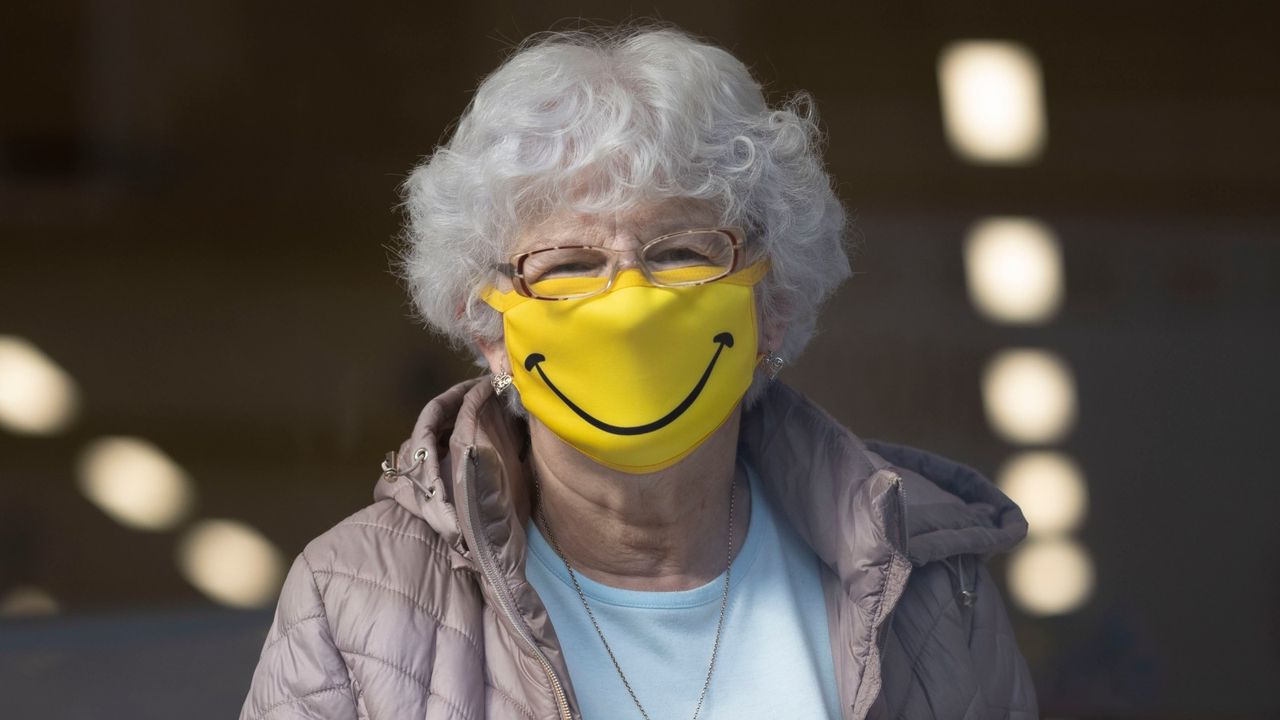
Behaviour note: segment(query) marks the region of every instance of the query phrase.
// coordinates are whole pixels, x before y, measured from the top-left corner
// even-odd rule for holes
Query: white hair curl
[[[544,33],[530,38],[482,82],[451,137],[413,171],[402,186],[406,219],[397,267],[424,322],[459,346],[476,351],[475,338],[496,341],[503,335],[499,314],[478,298],[478,290],[492,280],[494,265],[505,261],[521,226],[560,208],[590,213],[616,211],[641,202],[678,197],[712,201],[724,224],[744,227],[754,256],[768,256],[772,268],[756,292],[762,328],[776,322],[785,332],[777,353],[794,362],[814,334],[819,307],[851,272],[845,252],[846,216],[821,159],[822,135],[809,97],[802,93],[772,109],[746,67],[729,53],[667,26]],[[752,405],[762,386],[759,376],[744,401]]]

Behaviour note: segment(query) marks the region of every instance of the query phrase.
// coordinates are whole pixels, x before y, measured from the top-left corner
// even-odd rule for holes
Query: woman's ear
[[[503,337],[493,340],[488,340],[474,336],[473,342],[485,358],[491,373],[495,375],[510,371],[509,363]]]
[[[785,300],[779,300],[775,303],[769,316],[765,318],[758,329],[759,335],[759,352],[765,352],[770,351],[779,352],[785,335],[786,324],[786,318],[789,314],[789,303]]]
[[[762,351],[772,351],[776,353],[780,350],[782,341],[785,333],[782,322],[775,315],[761,330],[761,335]]]

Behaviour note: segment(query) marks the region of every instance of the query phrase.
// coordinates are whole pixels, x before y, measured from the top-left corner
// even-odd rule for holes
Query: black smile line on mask
[[[527,371],[536,370],[546,385],[576,414],[591,425],[605,432],[620,435],[638,435],[655,431],[669,424],[685,412],[693,403],[701,393],[723,349],[727,347],[732,348],[734,343],[732,333],[721,332],[712,339],[718,346],[700,379],[683,401],[662,418],[644,425],[630,427],[613,425],[599,420],[583,410],[562,393],[549,379],[540,366],[541,362],[545,361],[545,356],[540,353],[530,353],[524,364]]]

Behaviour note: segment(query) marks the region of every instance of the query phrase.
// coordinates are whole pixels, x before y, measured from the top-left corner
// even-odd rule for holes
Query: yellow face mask
[[[483,299],[503,314],[505,338],[514,382],[528,411],[566,442],[601,464],[627,473],[649,473],[670,467],[693,451],[726,421],[750,384],[759,358],[753,287],[769,268],[762,261],[721,279],[704,284],[675,287],[656,287],[636,268],[621,271],[609,291],[583,299],[545,300],[490,289]]]

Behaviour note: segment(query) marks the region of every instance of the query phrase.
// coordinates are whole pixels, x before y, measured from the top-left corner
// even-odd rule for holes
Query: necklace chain
[[[564,563],[577,594],[621,681],[644,720],[651,720],[623,671],[602,630],[589,604],[573,568],[558,542],[545,515],[542,499],[542,490],[535,472],[534,480],[538,495],[538,516],[554,549]],[[731,473],[729,499],[728,538],[723,588],[714,641],[707,673],[692,718],[697,720],[705,701],[717,658],[728,603],[733,547],[734,481]]]

